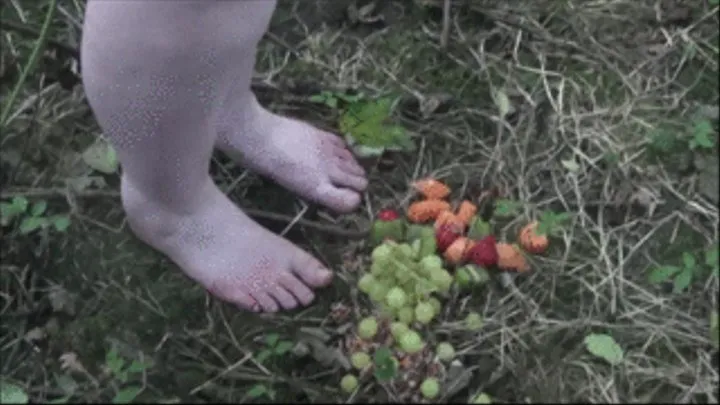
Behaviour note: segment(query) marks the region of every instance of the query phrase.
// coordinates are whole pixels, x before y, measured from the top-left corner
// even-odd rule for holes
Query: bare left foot
[[[238,163],[265,176],[270,178],[304,198],[321,204],[337,212],[345,213],[355,210],[360,204],[362,191],[368,186],[364,171],[356,161],[341,138],[304,123],[276,115],[264,109],[252,96],[244,107],[235,109],[225,120],[218,135],[216,147],[225,153]]]

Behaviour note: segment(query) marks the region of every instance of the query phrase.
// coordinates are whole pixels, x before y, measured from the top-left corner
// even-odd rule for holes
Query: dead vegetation
[[[418,149],[410,154],[394,154],[375,167],[364,207],[359,213],[339,219],[297,203],[262,208],[344,227],[364,227],[380,208],[408,203],[408,182],[428,174],[445,180],[456,189],[497,187],[505,200],[517,202],[515,216],[498,236],[507,237],[522,223],[549,211],[571,213],[556,250],[534,262],[532,274],[516,279],[509,288],[492,285],[475,296],[455,302],[458,310],[473,308],[486,318],[483,330],[455,344],[472,376],[453,398],[462,402],[484,391],[497,402],[653,402],[710,403],[718,401],[718,354],[709,319],[717,306],[718,278],[703,260],[718,244],[718,7],[716,1],[541,1],[537,2],[453,1],[444,19],[442,2],[360,2],[352,7],[345,2],[312,1],[282,2],[258,59],[255,89],[261,100],[271,108],[333,129],[337,111],[307,101],[322,91],[402,96],[394,118],[412,134]],[[65,215],[72,223],[62,231],[49,225],[24,233],[17,220],[2,228],[0,379],[23,388],[35,402],[63,398],[79,401],[111,400],[120,392],[146,400],[241,401],[250,399],[305,402],[347,398],[337,387],[347,361],[337,350],[339,340],[362,311],[349,293],[364,265],[365,245],[294,226],[287,234],[336,267],[339,281],[311,309],[298,313],[259,318],[239,313],[210,299],[164,260],[135,241],[125,228],[116,196],[117,176],[90,169],[81,154],[99,134],[73,70],[72,51],[76,46],[82,13],[78,1],[59,1],[47,49],[20,88],[1,131],[2,201],[24,196],[32,206],[43,200],[48,206],[39,215],[51,222]],[[0,72],[4,110],[32,50],[47,9],[12,0],[4,8]],[[213,167],[216,178],[244,208],[261,205],[261,201],[290,201],[287,193],[217,158]],[[610,334],[625,352],[623,364],[612,367],[589,354],[582,341],[590,333]],[[673,292],[673,282],[651,284],[648,274],[665,265],[681,266],[686,255],[696,257],[697,270],[686,288]],[[387,399],[385,390],[367,388],[356,393],[357,401]],[[24,33],[5,25],[6,20],[33,30]],[[292,350],[279,351],[279,342],[291,342]],[[441,323],[438,334],[453,329]]]

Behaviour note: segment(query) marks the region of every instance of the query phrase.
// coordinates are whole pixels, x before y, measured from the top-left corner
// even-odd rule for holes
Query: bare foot
[[[354,210],[359,206],[361,199],[360,193],[368,186],[364,171],[355,160],[342,139],[335,135],[322,131],[307,124],[273,114],[261,107],[253,96],[250,101],[242,104],[242,108],[236,108],[223,119],[216,147],[244,166],[274,180],[284,187],[311,201],[317,202],[339,212],[345,213]]]
[[[261,227],[242,212],[223,194],[209,178],[201,193],[203,201],[192,208],[183,207],[184,212],[172,211],[145,196],[127,178],[123,178],[122,187],[123,202],[130,226],[139,238],[165,254],[183,269],[186,274],[201,284],[216,297],[251,311],[275,312],[282,308],[291,310],[300,304],[307,305],[315,298],[312,289],[330,284],[332,273],[313,257],[282,238]]]

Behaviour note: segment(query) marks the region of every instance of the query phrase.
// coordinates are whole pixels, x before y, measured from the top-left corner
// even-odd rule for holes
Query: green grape
[[[432,399],[436,398],[439,394],[440,390],[440,386],[439,381],[435,378],[432,377],[425,379],[422,383],[420,387],[421,394],[427,399]]]
[[[399,342],[401,349],[410,354],[416,353],[422,350],[424,346],[421,336],[415,331],[410,330],[399,337]]]
[[[388,292],[386,296],[386,303],[390,308],[397,309],[401,308],[405,305],[406,301],[406,295],[404,291],[399,287],[392,287]]]
[[[381,263],[388,262],[392,258],[393,254],[391,245],[387,243],[384,243],[374,248],[371,254],[371,260],[375,263]]]
[[[351,358],[351,362],[352,366],[359,370],[363,370],[373,362],[369,354],[364,352],[357,352],[352,354]]]
[[[418,301],[418,297],[419,297],[413,290],[409,290],[412,292],[408,293],[406,290],[406,297],[405,306],[406,306],[410,307],[415,305]]]
[[[358,381],[356,377],[355,376],[351,374],[346,374],[341,380],[340,385],[342,390],[346,393],[352,393],[357,389],[358,385]]]
[[[430,276],[433,283],[438,289],[441,292],[445,293],[449,291],[452,284],[454,280],[448,271],[443,269],[433,270]]]
[[[373,338],[376,334],[378,329],[378,324],[377,320],[373,317],[366,317],[359,322],[358,327],[358,335],[363,339],[369,339]]]
[[[472,405],[473,404],[492,404],[492,400],[490,396],[489,395],[484,393],[481,393],[477,395],[471,400]]]
[[[389,264],[387,263],[373,262],[370,268],[370,273],[375,276],[377,277],[381,277],[389,273]]]
[[[449,343],[445,342],[442,342],[437,345],[436,349],[436,353],[439,360],[447,362],[452,360],[455,356],[455,350],[453,346]]]
[[[413,247],[406,243],[404,243],[397,246],[397,259],[404,263],[413,261],[415,254]]]
[[[377,281],[375,277],[371,274],[364,274],[358,281],[357,285],[359,290],[364,293],[367,294],[371,291],[373,286]]]
[[[438,290],[438,287],[436,286],[432,283],[423,280],[423,281],[418,282],[415,286],[415,293],[419,296],[426,296]]]
[[[399,268],[401,269],[398,269],[394,272],[394,276],[398,281],[401,284],[409,281],[413,278],[412,271],[409,269]]]
[[[400,322],[394,322],[390,324],[390,329],[392,336],[396,339],[397,339],[404,334],[409,331],[409,327],[405,324]]]
[[[414,309],[411,307],[403,307],[397,311],[397,320],[402,323],[409,325],[413,322],[414,316]]]
[[[368,294],[371,300],[375,302],[382,302],[385,298],[389,289],[385,282],[378,282],[372,286],[371,290]]]
[[[432,305],[435,315],[439,315],[441,313],[442,309],[442,303],[438,299],[434,297],[430,297],[429,299],[428,297],[428,302]]]
[[[432,270],[439,269],[443,269],[443,260],[437,255],[431,255],[425,257],[420,260],[419,265],[419,269],[421,273],[426,275],[430,275]]]
[[[423,324],[427,324],[433,320],[435,313],[433,306],[428,302],[421,302],[416,305],[414,312],[415,318],[418,322]]]
[[[410,257],[414,258],[423,257],[419,255],[421,254],[422,244],[421,240],[413,240],[411,244],[412,252],[412,256]]]
[[[472,331],[477,331],[481,329],[483,325],[483,319],[479,313],[475,312],[470,312],[465,319],[465,324],[466,328]]]

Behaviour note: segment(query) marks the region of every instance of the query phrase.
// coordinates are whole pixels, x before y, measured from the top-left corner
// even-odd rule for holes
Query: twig
[[[43,25],[39,33],[26,65],[22,71],[20,77],[12,90],[5,103],[4,109],[0,113],[0,126],[4,126],[13,106],[15,100],[19,94],[20,90],[40,57],[41,53],[49,38],[50,27],[56,8],[56,0],[51,0]]]
[[[440,47],[444,49],[445,47],[446,49],[449,39],[451,20],[450,14],[451,10],[451,0],[444,0],[443,7],[443,22],[441,35],[440,40]]]
[[[41,32],[27,25],[18,23],[14,21],[6,19],[0,19],[0,26],[4,30],[8,30],[15,31],[16,33],[31,37],[39,37]],[[75,59],[78,60],[80,55],[78,50],[72,46],[57,40],[50,38],[46,38],[46,45],[68,54]]]
[[[345,229],[338,226],[327,224],[305,219],[297,219],[293,216],[266,211],[261,209],[243,208],[243,212],[251,217],[286,223],[292,223],[319,231],[328,234],[351,239],[363,239],[369,235],[369,228],[363,228],[356,230]],[[45,188],[41,189],[13,190],[5,190],[0,193],[0,199],[10,199],[20,196],[28,198],[61,198],[66,197],[69,191],[61,188]],[[86,198],[107,198],[116,199],[120,198],[120,193],[112,190],[85,190],[81,191],[72,191],[73,197]]]

